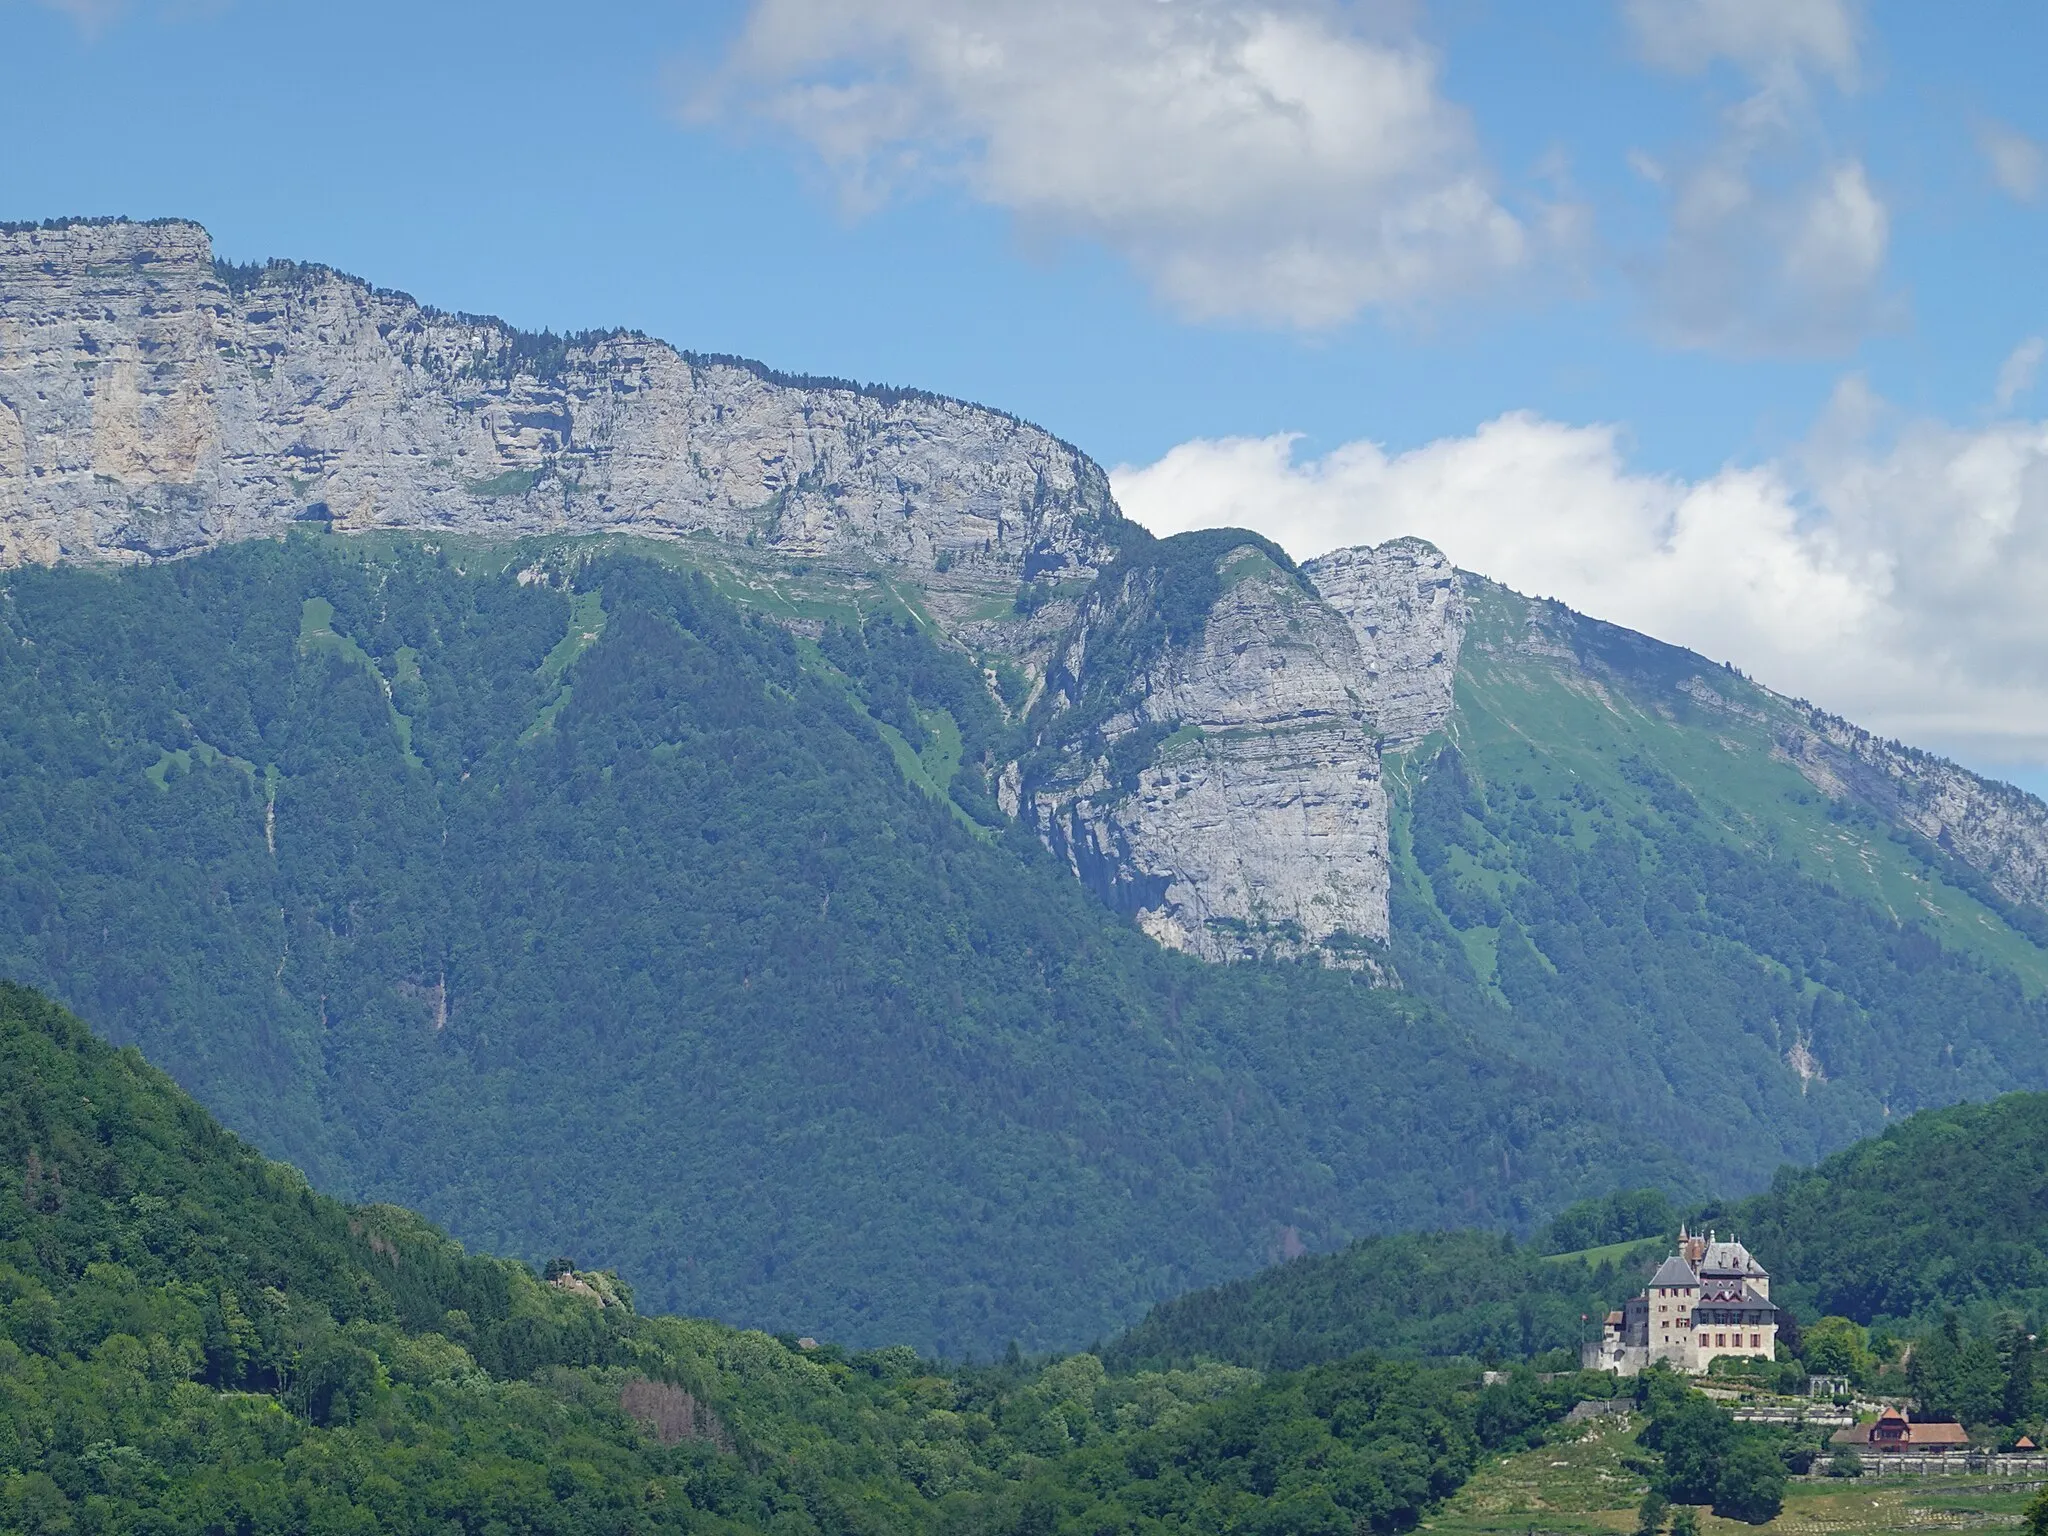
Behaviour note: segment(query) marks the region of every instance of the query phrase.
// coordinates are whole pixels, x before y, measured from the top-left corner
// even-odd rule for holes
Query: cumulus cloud
[[[1433,540],[1461,567],[1736,664],[1774,688],[1808,697],[1873,729],[1980,761],[2048,763],[2048,499],[2048,423],[2022,420],[1970,431],[1928,420],[1900,420],[1852,380],[1799,454],[1690,481],[1631,469],[1617,427],[1564,424],[1521,412],[1401,454],[1361,441],[1305,458],[1292,436],[1190,441],[1149,466],[1119,468],[1112,477],[1125,511],[1159,533],[1219,524],[1257,528],[1303,559],[1331,548],[1414,534]]]
[[[1037,230],[1096,239],[1129,259],[1167,301],[1188,316],[1326,328],[1373,306],[1409,306],[1489,280],[1524,265],[1550,220],[1530,224],[1503,205],[1481,160],[1467,114],[1442,96],[1437,57],[1394,18],[1376,29],[1359,8],[1312,0],[757,0],[718,78],[687,101],[690,116],[765,123],[810,147],[857,208],[931,183],[954,184]]]
[[[1978,143],[1996,184],[2009,195],[2022,202],[2033,202],[2041,193],[2044,183],[2044,171],[2048,169],[2041,146],[2027,135],[2000,123],[1985,120],[1978,127]]]
[[[1668,197],[1669,220],[1662,246],[1639,264],[1658,330],[1673,344],[1745,353],[1814,353],[1839,349],[1892,318],[1897,304],[1882,289],[1890,232],[1889,212],[1859,159],[1830,152],[1809,77],[1817,71],[1853,87],[1858,68],[1858,13],[1842,0],[1624,0],[1624,14],[1646,61],[1661,69],[1695,73],[1720,60],[1748,75],[1754,92],[1722,113],[1718,134],[1706,147],[1666,165],[1634,150],[1630,161]]]

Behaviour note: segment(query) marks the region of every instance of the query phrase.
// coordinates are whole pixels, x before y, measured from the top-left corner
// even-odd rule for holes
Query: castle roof
[[[1674,1255],[1665,1260],[1650,1281],[1651,1287],[1697,1287],[1700,1282],[1692,1267],[1681,1257]]]
[[[1709,1241],[1698,1265],[1702,1274],[1726,1274],[1768,1278],[1768,1273],[1740,1242],[1729,1241]]]

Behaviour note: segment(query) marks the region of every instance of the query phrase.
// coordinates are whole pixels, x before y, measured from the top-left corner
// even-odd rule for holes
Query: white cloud
[[[1358,9],[1317,0],[758,0],[718,79],[686,106],[694,117],[765,122],[805,143],[831,169],[854,207],[869,206],[901,189],[950,181],[1038,230],[1099,240],[1131,261],[1172,305],[1195,319],[1242,318],[1314,329],[1344,322],[1368,306],[1407,306],[1491,280],[1522,265],[1543,236],[1502,205],[1480,158],[1466,114],[1442,97],[1434,53],[1398,26],[1367,27]]]
[[[1645,58],[1657,67],[1683,73],[1697,73],[1720,59],[1730,61],[1753,75],[1766,78],[1790,68],[1818,67],[1846,84],[1854,81],[1858,63],[1859,11],[1846,0],[1623,0],[1623,13]]]
[[[1890,216],[1860,160],[1831,153],[1808,75],[1821,71],[1847,89],[1857,80],[1860,12],[1846,0],[1623,0],[1623,11],[1645,60],[1658,68],[1692,74],[1725,59],[1752,79],[1753,93],[1723,112],[1718,134],[1704,151],[1660,162],[1633,150],[1629,162],[1669,196],[1669,222],[1661,248],[1637,264],[1658,330],[1674,344],[1743,353],[1811,353],[1840,349],[1891,318],[1897,305],[1881,291],[1890,233]]]
[[[2048,169],[2041,146],[2031,138],[2005,125],[1986,120],[1978,125],[1978,141],[1996,185],[2020,202],[2033,202],[2040,194],[2044,184],[2044,171]]]
[[[1860,162],[1850,161],[1834,166],[1798,209],[1784,257],[1784,272],[1793,285],[1809,294],[1845,291],[1854,295],[1866,292],[1881,270],[1888,239],[1888,214],[1872,191]]]
[[[1298,557],[1407,534],[1431,538],[1460,566],[1740,666],[1769,685],[1816,701],[1876,730],[1987,762],[2048,762],[2048,504],[2048,422],[2010,422],[1970,431],[1927,420],[1898,423],[1854,381],[1797,457],[1693,480],[1639,473],[1626,464],[1616,427],[1565,425],[1522,412],[1500,417],[1474,432],[1395,455],[1364,441],[1302,459],[1291,437],[1190,441],[1149,466],[1114,471],[1115,491],[1127,512],[1159,533],[1224,523],[1265,531]]]
[[[1804,166],[1804,174],[1786,178],[1783,164],[1808,159],[1772,113],[1752,112],[1748,123],[1733,127],[1705,158],[1671,178],[1671,213],[1664,243],[1644,268],[1656,328],[1674,344],[1748,354],[1796,354],[1835,351],[1890,320],[1898,306],[1883,285],[1889,242],[1889,214],[1859,159]]]
[[[1995,386],[1995,400],[2000,410],[2009,409],[2017,398],[2032,388],[2048,345],[2041,336],[2033,336],[2017,345],[2001,366]]]

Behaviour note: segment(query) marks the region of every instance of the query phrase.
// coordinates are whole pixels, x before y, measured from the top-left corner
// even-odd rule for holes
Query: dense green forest
[[[1707,1217],[1738,1228],[1753,1248],[1775,1255],[1784,1295],[1811,1315],[1838,1314],[1864,1324],[1936,1319],[1954,1309],[1985,1322],[1998,1311],[2016,1312],[2034,1332],[2048,1334],[2048,1094],[2015,1094],[1988,1104],[1955,1106],[1914,1116],[1807,1169],[1785,1168],[1764,1193],[1706,1210]]]
[[[1522,1065],[1420,999],[1310,966],[1211,967],[1162,951],[1096,904],[990,804],[981,773],[1005,717],[972,661],[940,650],[893,611],[842,607],[813,642],[742,611],[689,571],[583,548],[469,552],[307,535],[137,571],[16,570],[0,591],[0,972],[45,987],[116,1041],[136,1044],[226,1121],[336,1194],[412,1204],[471,1243],[532,1259],[602,1253],[652,1305],[871,1344],[906,1342],[955,1356],[1103,1337],[1175,1292],[1374,1230],[1533,1220],[1634,1170],[1685,1188],[1685,1165],[1554,1071]]]
[[[600,1251],[659,1307],[958,1355],[1069,1345],[1114,1333],[1156,1302],[1299,1250],[1334,1251],[1363,1234],[1483,1226],[1527,1234],[1551,1212],[1624,1183],[1655,1183],[1680,1201],[1751,1189],[1916,1107],[2038,1084],[2048,1075],[2047,963],[1940,855],[1865,826],[1769,756],[1764,728],[1699,712],[1695,659],[1566,615],[1556,644],[1520,646],[1535,608],[1476,582],[1456,735],[1395,759],[1394,991],[1305,965],[1206,966],[1159,950],[1082,891],[994,802],[994,773],[1021,748],[1022,679],[1001,659],[948,651],[884,588],[828,591],[792,630],[774,592],[690,572],[691,551],[566,542],[497,548],[309,534],[138,571],[16,570],[0,586],[0,973],[44,987],[118,1041],[135,1043],[237,1130],[342,1196],[409,1203],[476,1244],[533,1259]],[[1134,655],[1197,624],[1221,536],[1140,548],[1130,569],[1158,576],[1160,611],[1130,617]],[[1568,1284],[1533,1312],[1444,1326],[1429,1348],[1522,1350],[1577,1316]]]
[[[1571,1353],[1598,1329],[1595,1320],[1640,1285],[1646,1268],[1664,1255],[1679,1218],[1660,1191],[1636,1191],[1574,1205],[1523,1244],[1502,1233],[1465,1229],[1364,1238],[1335,1253],[1306,1256],[1251,1276],[1165,1301],[1103,1351],[1112,1364],[1162,1366],[1214,1360],[1262,1368],[1291,1368],[1374,1349],[1415,1357],[1461,1357],[1491,1362],[1523,1360],[1562,1349]]]
[[[0,1510],[0,1528],[36,1533],[536,1532],[1045,1533],[1182,1531],[1310,1536],[1404,1532],[1468,1476],[1481,1452],[1534,1444],[1597,1379],[1539,1382],[1527,1372],[1482,1390],[1470,1373],[1363,1357],[1268,1377],[1237,1368],[1110,1375],[1094,1356],[943,1371],[902,1346],[860,1353],[706,1323],[637,1315],[629,1289],[608,1273],[476,1258],[403,1209],[340,1205],[235,1139],[130,1049],[115,1051],[37,995],[0,985]]]
[[[1369,1349],[1408,1355],[1517,1359],[1578,1345],[1606,1311],[1637,1292],[1671,1245],[1679,1219],[1739,1237],[1772,1272],[1772,1297],[1793,1314],[1788,1343],[1815,1371],[1875,1380],[1894,1367],[1897,1387],[1970,1421],[2038,1424],[2048,1412],[2048,1362],[2035,1365],[2048,1329],[2048,1094],[2013,1094],[1989,1103],[1922,1111],[1810,1168],[1789,1166],[1759,1195],[1705,1203],[1678,1214],[1652,1190],[1581,1203],[1520,1245],[1491,1232],[1453,1231],[1366,1239],[1163,1303],[1103,1353],[1115,1365],[1183,1365],[1205,1360],[1268,1368],[1297,1367]],[[1919,1340],[1909,1360],[1900,1345]]]

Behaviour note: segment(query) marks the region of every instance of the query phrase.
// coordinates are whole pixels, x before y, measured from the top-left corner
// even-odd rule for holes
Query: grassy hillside
[[[1486,1037],[1560,1074],[1584,1074],[1629,1118],[1662,1125],[1723,1191],[1758,1186],[1781,1160],[1809,1160],[1921,1107],[2048,1084],[2048,953],[2016,926],[1978,878],[1931,847],[1815,790],[1787,760],[1777,736],[1797,723],[1786,703],[1694,655],[1468,580],[1473,606],[1450,731],[1389,764],[1396,795],[1395,956],[1404,976]]]
[[[1533,1529],[1555,1536],[1626,1536],[1639,1528],[1639,1502],[1659,1459],[1640,1443],[1643,1417],[1599,1421],[1583,1437],[1485,1459],[1473,1477],[1425,1525],[1434,1536],[1524,1536]],[[1780,1515],[1760,1526],[1722,1517],[1704,1508],[1692,1511],[1704,1536],[1875,1536],[1940,1529],[2021,1530],[2023,1510],[2038,1494],[2025,1482],[1958,1472],[1942,1476],[1793,1482]]]
[[[1676,1183],[1686,1176],[1581,1093],[1472,1039],[1424,1001],[1304,966],[1209,967],[1161,951],[1095,904],[993,809],[981,771],[1003,719],[972,661],[931,647],[893,599],[865,617],[848,592],[812,589],[815,642],[749,616],[704,577],[619,553],[568,566],[536,549],[465,552],[306,537],[128,573],[19,570],[0,587],[0,972],[43,985],[119,1041],[136,1043],[234,1127],[339,1193],[413,1204],[472,1242],[533,1259],[602,1252],[652,1304],[868,1343],[906,1341],[955,1354],[1084,1341],[1116,1329],[1161,1297],[1366,1230],[1467,1221],[1524,1223],[1648,1160]]]
[[[1110,1376],[1092,1356],[944,1373],[900,1347],[859,1354],[679,1319],[641,1317],[614,1276],[572,1270],[548,1284],[523,1265],[469,1255],[407,1211],[341,1206],[235,1140],[131,1050],[114,1051],[38,996],[0,985],[0,1324],[0,1529],[29,1532],[703,1533],[773,1531],[783,1536],[1187,1529],[1402,1532],[1442,1502],[1486,1455],[1534,1443],[1578,1396],[1578,1381],[1477,1388],[1466,1375],[1363,1358],[1287,1376],[1232,1369]]]

